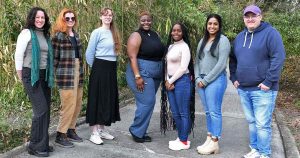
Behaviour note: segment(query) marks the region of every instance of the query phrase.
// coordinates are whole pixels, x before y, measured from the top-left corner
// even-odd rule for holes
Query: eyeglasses
[[[75,17],[65,17],[66,22],[67,21],[72,21],[70,20],[75,21]]]
[[[257,14],[259,15],[250,15],[252,16],[248,15],[244,16],[244,19],[248,20],[253,19],[255,19],[259,17],[261,15]]]

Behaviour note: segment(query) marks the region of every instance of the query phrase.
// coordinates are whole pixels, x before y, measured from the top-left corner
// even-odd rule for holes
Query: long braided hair
[[[195,79],[192,54],[190,42],[188,34],[188,30],[186,26],[182,23],[180,22],[175,22],[177,23],[173,24],[171,29],[170,30],[167,43],[166,49],[164,54],[163,63],[163,80],[161,88],[161,107],[160,116],[161,120],[160,123],[160,127],[161,133],[165,134],[165,130],[176,129],[176,125],[175,122],[172,117],[172,114],[167,102],[167,93],[165,85],[166,78],[165,76],[167,71],[166,70],[167,68],[166,55],[168,51],[169,46],[173,43],[173,39],[171,34],[172,32],[172,28],[176,25],[180,25],[180,26],[182,30],[182,35],[183,41],[187,44],[190,49],[191,57],[188,67],[191,77],[191,89],[190,108],[191,126],[191,130],[193,130],[195,117]]]

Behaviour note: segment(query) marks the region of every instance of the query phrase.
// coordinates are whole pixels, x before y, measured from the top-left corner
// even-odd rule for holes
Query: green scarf
[[[31,28],[30,30],[31,34],[32,48],[32,54],[31,73],[31,85],[34,86],[34,85],[39,79],[40,61],[40,45],[35,32]],[[53,56],[53,52],[51,43],[50,38],[47,38],[48,50],[47,64],[45,81],[49,82],[48,83],[48,87],[52,88],[54,85],[54,81]]]

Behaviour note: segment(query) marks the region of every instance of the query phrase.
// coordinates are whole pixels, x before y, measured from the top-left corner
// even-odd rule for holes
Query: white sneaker
[[[241,158],[260,158],[260,156],[259,152],[255,149],[250,149],[252,150]]]
[[[169,144],[171,144],[175,142],[180,141],[178,137],[177,136],[176,140],[173,140],[169,141]]]
[[[113,136],[106,131],[104,130],[99,129],[98,132],[99,136],[104,139],[111,140],[115,139],[114,138],[114,136]]]
[[[90,137],[90,139],[89,140],[95,144],[100,145],[104,144],[103,143],[103,142],[99,134],[97,133],[93,133]]]
[[[169,141],[169,145],[170,144],[177,142],[181,142],[179,138],[178,139],[178,136],[176,140],[173,140]],[[186,143],[190,145],[191,142],[190,141],[186,141],[188,142]]]
[[[187,145],[184,144],[180,141],[175,141],[170,144],[169,145],[169,149],[176,151],[181,150],[186,150],[190,148],[190,141],[188,141]]]

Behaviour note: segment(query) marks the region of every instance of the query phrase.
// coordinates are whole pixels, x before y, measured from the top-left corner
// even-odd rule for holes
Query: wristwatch
[[[138,75],[135,75],[135,80],[139,79],[140,78],[141,78],[140,74],[136,74]]]

